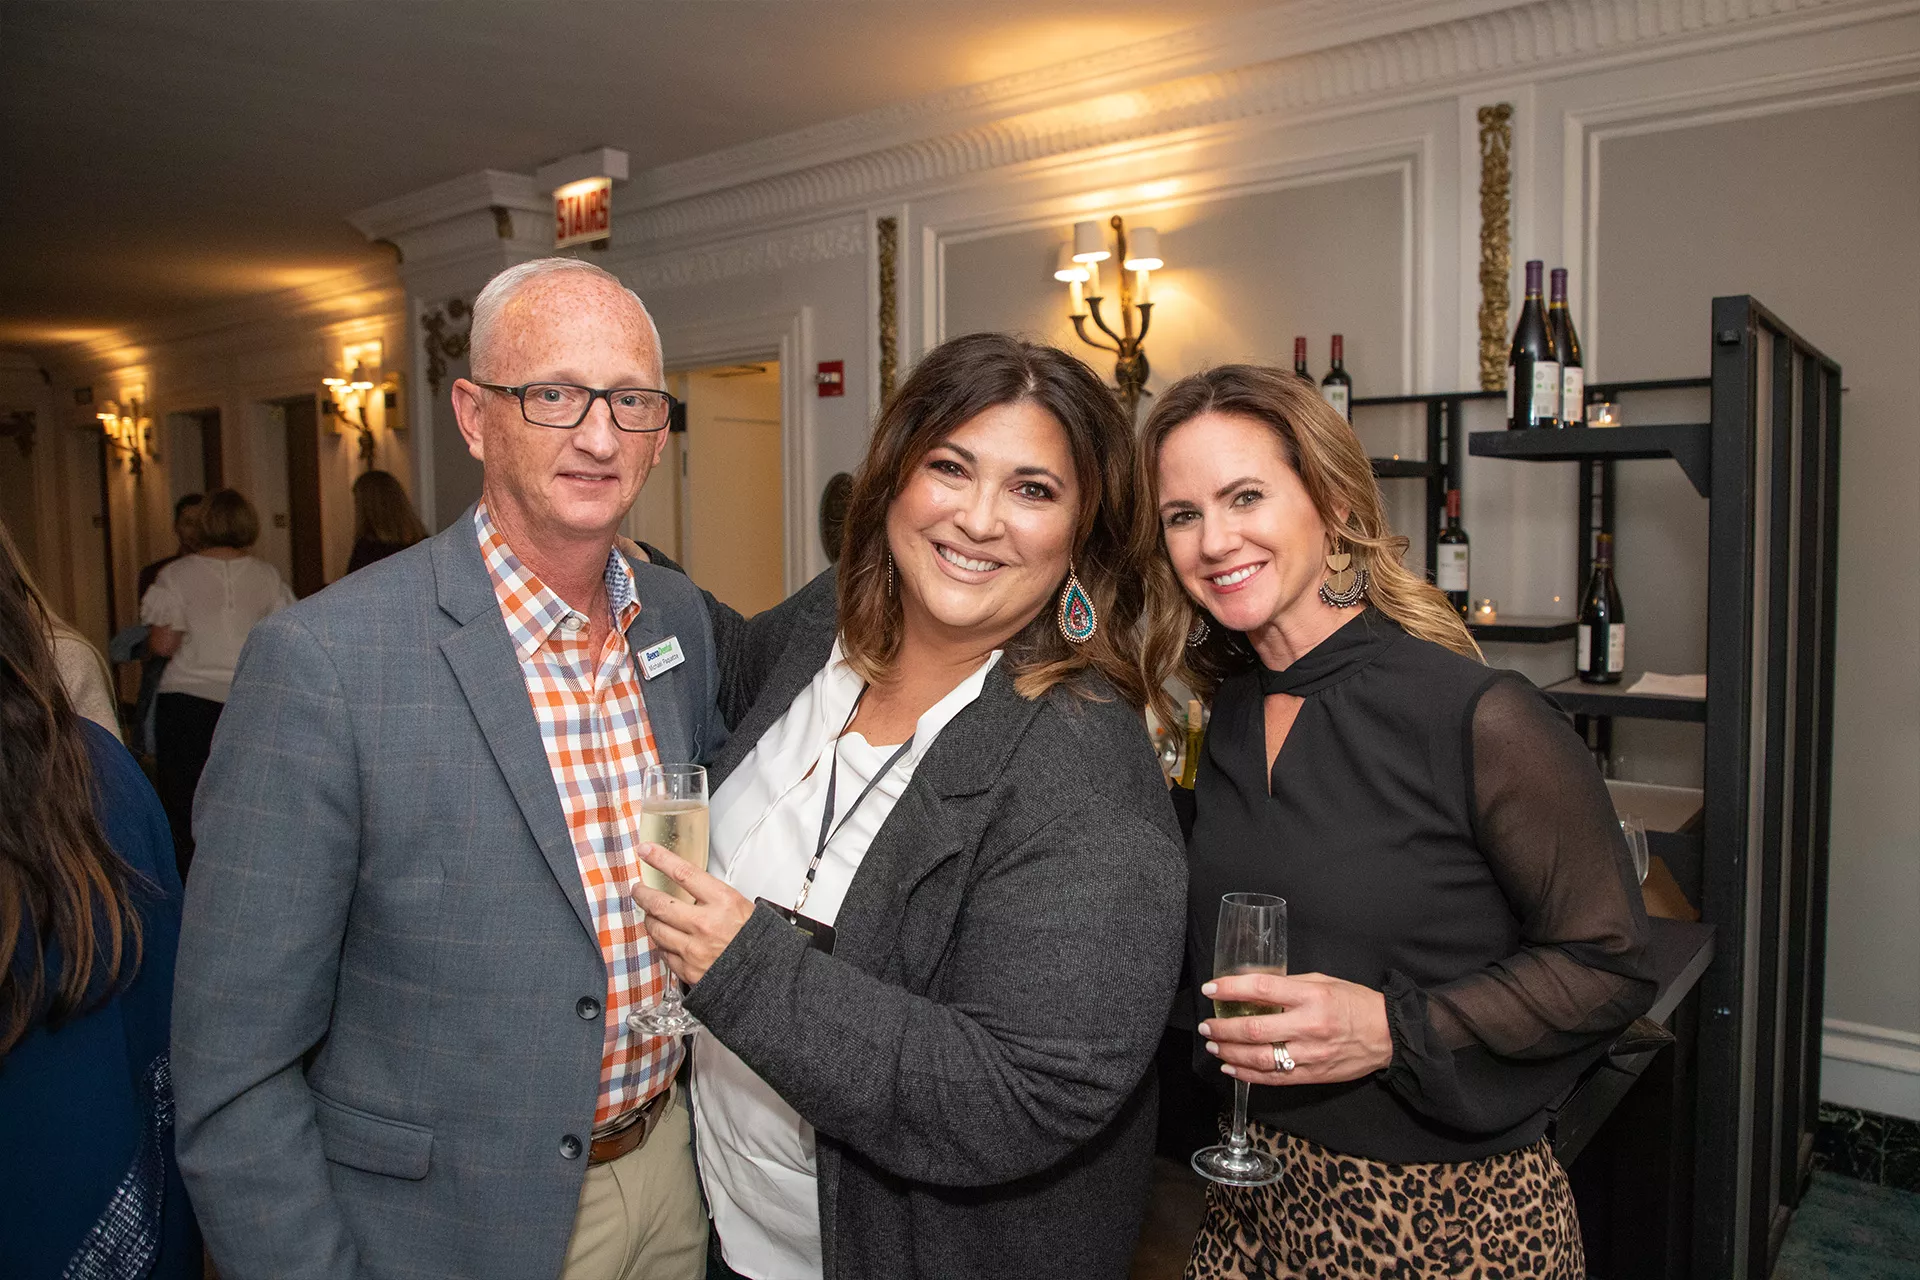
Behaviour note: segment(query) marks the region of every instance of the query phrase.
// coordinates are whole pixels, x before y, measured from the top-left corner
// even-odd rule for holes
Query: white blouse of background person
[[[272,565],[251,555],[228,559],[190,553],[163,567],[141,602],[141,620],[149,625],[164,626],[183,633],[180,646],[165,669],[157,691],[187,694],[223,703],[227,700],[237,660],[248,633],[257,622],[295,602],[293,594]]]
[[[698,1163],[727,1265],[752,1280],[810,1280],[822,1274],[814,1130],[734,1053],[703,1029],[694,1042],[693,1100]],[[863,681],[845,665],[837,640],[828,662],[711,798],[710,871],[749,899],[762,896],[786,908],[795,905],[817,842],[835,738],[848,719]],[[848,818],[846,812],[899,745],[871,744],[857,732],[840,737],[835,822],[845,821],[829,841],[802,914],[831,925],[869,846],[942,729],[979,695],[1000,651],[996,650],[975,672],[919,718],[910,749]]]

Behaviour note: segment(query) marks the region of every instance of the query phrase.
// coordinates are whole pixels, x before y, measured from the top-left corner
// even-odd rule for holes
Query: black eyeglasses
[[[630,433],[652,433],[668,428],[679,400],[660,389],[633,387],[598,389],[566,383],[540,382],[516,386],[476,383],[480,387],[518,399],[524,419],[534,425],[559,429],[573,429],[583,422],[596,399],[606,400],[616,429]]]

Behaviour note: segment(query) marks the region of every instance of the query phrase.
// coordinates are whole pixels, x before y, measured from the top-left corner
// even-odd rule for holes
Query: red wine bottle
[[[1294,340],[1294,355],[1293,370],[1296,375],[1310,383],[1314,381],[1311,377],[1307,362],[1307,339],[1303,336],[1297,336]]]
[[[1625,668],[1626,630],[1621,602],[1612,571],[1612,538],[1609,533],[1599,533],[1592,571],[1578,619],[1576,649],[1576,673],[1583,682],[1599,684],[1614,684],[1620,681]]]
[[[1343,335],[1334,334],[1331,343],[1331,366],[1329,372],[1321,381],[1322,398],[1351,423],[1352,381],[1343,368],[1344,350]]]
[[[1508,368],[1508,419],[1511,430],[1557,426],[1561,394],[1559,361],[1542,298],[1543,264],[1539,259],[1526,262],[1526,295],[1521,314],[1515,328]]]
[[[1461,492],[1458,488],[1448,490],[1446,500],[1446,525],[1437,537],[1436,584],[1463,618],[1468,614],[1470,596],[1469,539],[1460,522]]]
[[[1579,342],[1568,304],[1567,289],[1568,271],[1557,267],[1550,272],[1549,328],[1561,367],[1561,406],[1558,418],[1561,427],[1584,427],[1585,405],[1583,364]]]

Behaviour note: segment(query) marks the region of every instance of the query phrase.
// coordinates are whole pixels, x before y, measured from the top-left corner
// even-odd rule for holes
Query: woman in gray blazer
[[[692,895],[691,903],[635,886],[652,938],[690,990],[686,1005],[704,1024],[694,1049],[696,1144],[716,1230],[715,1273],[761,1280],[1125,1276],[1147,1198],[1155,1116],[1151,1064],[1181,963],[1185,870],[1176,824],[1140,713],[1148,692],[1131,643],[1141,606],[1140,558],[1154,536],[1131,479],[1132,435],[1125,414],[1085,365],[1060,351],[996,335],[970,335],[931,351],[883,413],[853,493],[840,566],[752,622],[715,606],[730,743],[713,763],[711,875],[659,851],[648,858]]]

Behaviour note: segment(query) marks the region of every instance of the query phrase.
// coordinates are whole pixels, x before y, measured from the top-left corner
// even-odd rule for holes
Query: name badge
[[[676,636],[670,636],[641,652],[640,659],[644,677],[649,680],[682,664],[686,659]]]

